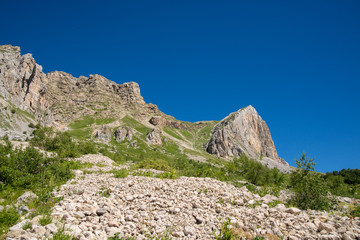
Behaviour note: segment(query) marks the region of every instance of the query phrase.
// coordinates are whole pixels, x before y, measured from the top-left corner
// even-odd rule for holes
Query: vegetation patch
[[[127,126],[135,129],[139,132],[143,134],[146,134],[151,131],[151,128],[149,128],[137,121],[133,118],[127,115],[125,117],[120,120]]]
[[[76,120],[69,124],[69,127],[72,129],[78,129],[88,127],[95,123],[95,119],[89,116],[85,116],[85,117],[82,118],[84,119],[80,119]]]
[[[113,118],[96,118],[95,121],[96,125],[100,125],[109,124],[115,121],[117,119]]]
[[[9,141],[5,141],[5,144],[0,144],[0,183],[0,197],[4,199],[3,204],[8,204],[12,205],[20,195],[27,191],[31,191],[39,197],[26,203],[31,211],[30,216],[33,217],[37,215],[49,216],[51,212],[51,208],[62,199],[53,197],[51,193],[54,188],[61,185],[74,176],[71,170],[82,167],[79,163],[66,160],[60,156],[52,157],[46,157],[33,147],[29,147],[25,149],[13,149],[12,145]],[[19,220],[20,216],[14,208],[9,208],[0,212],[0,232],[6,233],[9,227],[15,224]]]
[[[121,168],[123,169],[113,171],[114,177],[117,178],[126,178],[128,175],[128,170],[124,168]]]
[[[165,132],[171,136],[180,140],[184,140],[176,131],[174,128],[170,127],[165,127],[163,128],[164,132]]]

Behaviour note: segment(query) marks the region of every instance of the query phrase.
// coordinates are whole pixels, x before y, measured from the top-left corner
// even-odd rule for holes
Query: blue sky
[[[360,2],[356,0],[292,1],[185,1],[65,1],[56,2],[50,1],[2,1],[0,44],[20,45],[23,53],[32,53],[38,63],[43,66],[45,72],[60,70],[77,76],[98,73],[118,83],[133,81],[139,82],[144,101],[157,104],[160,110],[183,121],[220,120],[230,113],[248,105],[253,105],[268,125],[280,156],[294,166],[296,159],[303,150],[316,159],[316,170],[324,172],[346,168],[359,168],[360,130],[359,124],[360,110],[359,88],[360,84]]]

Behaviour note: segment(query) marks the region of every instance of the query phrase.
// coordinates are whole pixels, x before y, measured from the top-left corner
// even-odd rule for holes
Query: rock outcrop
[[[165,117],[157,116],[153,116],[149,121],[152,125],[160,127],[172,127],[177,129],[181,129],[184,128],[184,124],[178,121],[173,121],[163,118]]]
[[[161,131],[157,129],[155,129],[151,130],[148,134],[147,132],[146,140],[149,144],[154,145],[162,145],[161,132]]]
[[[0,95],[14,104],[21,109],[26,110],[37,115],[38,117],[44,113],[47,109],[46,94],[47,93],[46,89],[47,77],[43,72],[41,66],[37,64],[31,54],[26,54],[21,56],[19,47],[14,47],[10,45],[0,46]]]
[[[119,127],[114,133],[115,140],[120,143],[126,139],[129,141],[131,141],[134,134],[134,129],[122,126],[123,127]]]
[[[104,125],[99,128],[101,129],[98,129],[95,135],[95,139],[96,138],[103,142],[107,143],[111,141],[112,133],[110,127],[108,125]]]
[[[109,80],[102,76],[95,74],[88,77],[81,76],[77,79],[70,74],[60,71],[56,71],[46,74],[42,71],[42,67],[36,63],[31,54],[21,55],[19,47],[14,47],[10,45],[0,46],[0,94],[5,100],[10,102],[19,108],[35,115],[36,121],[41,121],[43,124],[61,128],[62,124],[66,124],[75,119],[88,115],[93,115],[101,112],[103,117],[121,117],[130,111],[137,119],[146,118],[148,114],[162,114],[154,104],[146,104],[141,96],[139,85],[134,82],[119,84]]]
[[[206,147],[206,151],[220,157],[226,157],[239,156],[243,153],[252,158],[257,159],[263,159],[267,162],[279,163],[282,165],[288,165],[283,159],[279,158],[268,127],[264,120],[259,115],[253,106],[249,106],[231,114],[216,125],[212,132],[212,136]]]

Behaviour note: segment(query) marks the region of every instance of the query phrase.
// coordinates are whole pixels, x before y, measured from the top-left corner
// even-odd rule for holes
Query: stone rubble
[[[79,173],[77,177],[65,184],[55,193],[55,197],[64,197],[61,201],[54,206],[52,214],[53,223],[45,226],[38,224],[39,215],[31,220],[33,226],[26,231],[21,228],[26,222],[17,223],[7,235],[7,239],[41,239],[50,238],[62,227],[77,239],[106,239],[119,233],[119,237],[133,237],[137,239],[148,239],[152,237],[160,238],[167,235],[172,239],[214,239],[223,223],[229,220],[237,233],[242,234],[243,239],[252,239],[256,236],[263,236],[267,239],[311,239],[355,239],[360,237],[360,218],[351,219],[338,214],[312,210],[304,211],[293,207],[287,208],[282,203],[272,208],[267,205],[278,198],[268,195],[261,197],[248,191],[246,187],[238,188],[226,183],[214,179],[206,178],[182,177],[178,179],[164,179],[136,176],[129,176],[125,178],[114,178],[111,173],[100,173],[84,174]],[[77,160],[91,162],[95,164],[102,163],[102,171],[107,171],[110,167],[115,168],[111,159],[97,155],[87,155]]]

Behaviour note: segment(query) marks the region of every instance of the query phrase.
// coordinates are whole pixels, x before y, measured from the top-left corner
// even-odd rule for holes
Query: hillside
[[[266,124],[252,107],[245,108],[253,110],[244,119],[227,117],[217,125],[217,121],[203,121],[194,123],[179,121],[161,112],[155,104],[146,104],[140,93],[139,85],[133,82],[118,84],[99,75],[95,74],[88,77],[81,76],[77,79],[68,73],[56,71],[45,74],[30,53],[21,56],[19,47],[5,45],[0,47],[0,87],[0,94],[8,104],[12,104],[34,118],[18,120],[12,124],[8,123],[18,118],[4,111],[0,113],[5,125],[0,130],[0,136],[8,135],[12,139],[24,139],[30,137],[31,132],[27,124],[37,121],[43,125],[53,127],[59,131],[68,131],[74,137],[81,139],[95,139],[108,143],[115,138],[115,132],[121,127],[131,128],[134,136],[133,145],[137,142],[139,146],[151,145],[155,143],[162,146],[164,141],[174,142],[179,148],[181,152],[186,154],[189,158],[200,161],[214,161],[220,158],[239,157],[243,153],[252,158],[259,160],[264,158],[263,164],[274,167],[286,172],[290,171],[288,164],[277,156],[276,149],[269,130]],[[230,154],[225,154],[221,151],[214,151],[214,149],[229,144],[229,138],[233,139],[231,145],[236,145],[236,151],[230,150]],[[226,131],[225,137],[219,139],[217,129],[226,124],[222,132]],[[105,134],[106,140],[96,137]],[[156,134],[149,134],[155,129]],[[267,154],[272,151],[276,154]],[[106,132],[100,133],[105,128]],[[154,137],[159,139],[149,140]],[[229,119],[233,119],[229,125]],[[215,142],[217,147],[213,147]]]
[[[130,239],[230,239],[274,240],[287,239],[360,239],[360,186],[357,178],[347,179],[358,171],[348,171],[341,174],[320,174],[314,171],[314,162],[303,153],[297,161],[298,168],[290,167],[286,161],[279,156],[267,125],[253,106],[244,107],[219,121],[184,122],[161,112],[156,105],[146,102],[141,95],[139,84],[133,82],[118,84],[99,75],[81,76],[77,78],[67,73],[59,71],[44,73],[31,54],[21,55],[19,47],[5,45],[0,47],[0,138],[0,193],[0,240],[27,239],[107,239],[111,240]]]

